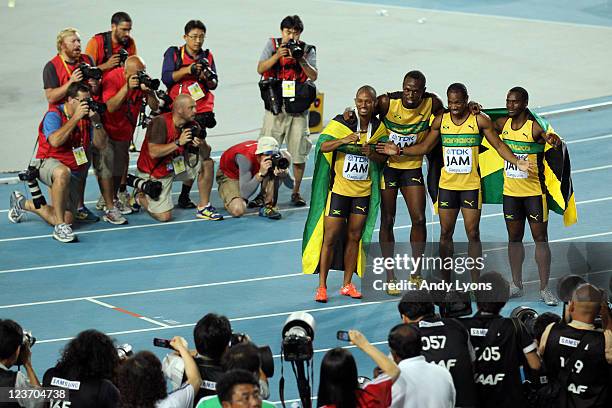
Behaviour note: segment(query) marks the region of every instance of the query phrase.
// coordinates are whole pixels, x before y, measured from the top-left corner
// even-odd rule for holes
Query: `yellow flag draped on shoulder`
[[[312,183],[311,203],[303,234],[302,251],[302,265],[303,273],[308,274],[318,273],[320,256],[324,233],[324,221],[326,205],[333,183],[332,172],[334,165],[334,152],[321,153],[321,144],[327,141],[344,138],[357,130],[357,120],[352,123],[344,120],[342,115],[337,115],[323,130],[316,145],[315,152],[315,166]],[[357,272],[360,277],[365,269],[365,249],[370,242],[375,223],[377,218],[380,201],[380,177],[383,166],[371,160],[369,166],[369,174],[372,184],[368,214],[360,243],[357,264]],[[374,145],[380,141],[388,140],[386,128],[379,120],[372,118],[372,125],[373,132],[367,144]],[[343,245],[334,252],[333,269],[343,270]],[[361,145],[351,145],[343,146],[337,150],[347,153],[361,155]]]

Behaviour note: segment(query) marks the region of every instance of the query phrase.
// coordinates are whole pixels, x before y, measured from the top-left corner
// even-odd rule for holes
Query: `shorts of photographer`
[[[82,181],[83,177],[86,177],[87,169],[81,172],[71,172],[71,176],[69,186],[68,199],[66,205],[66,209],[74,214],[78,207],[80,199],[81,191],[83,187]],[[56,168],[62,164],[60,161],[54,158],[48,158],[46,159],[36,159],[31,162],[31,165],[39,168],[39,178],[42,183],[51,188],[53,181],[53,174]]]
[[[155,180],[162,183],[162,193],[156,201],[147,195],[148,205],[148,212],[156,214],[163,213],[172,210],[174,207],[172,199],[172,183],[175,181],[181,181],[196,180],[201,169],[202,158],[201,155],[198,164],[192,168],[193,167],[186,166],[186,170],[177,175],[173,173],[171,175],[159,179],[152,177],[148,174],[138,171],[137,176],[146,180]],[[189,162],[195,162],[196,158],[195,154],[189,154]]]
[[[121,177],[124,173],[129,163],[129,149],[130,141],[119,141],[108,138],[106,149],[100,150],[93,146],[92,147],[92,154],[93,164],[96,175],[104,179],[107,179],[113,177]]]
[[[300,114],[290,114],[283,111],[277,115],[273,115],[270,111],[266,110],[264,115],[264,119],[261,131],[259,136],[270,136],[275,138],[279,142],[279,146],[286,142],[287,149],[291,156],[294,164],[300,164],[305,163],[312,146],[312,143],[309,138],[310,134],[308,124],[308,118],[309,112],[306,111]]]
[[[240,185],[239,180],[230,178],[223,173],[221,169],[217,169],[216,179],[218,186],[218,191],[219,195],[223,201],[225,208],[227,208],[229,204],[233,199],[238,198],[242,198],[241,196]]]

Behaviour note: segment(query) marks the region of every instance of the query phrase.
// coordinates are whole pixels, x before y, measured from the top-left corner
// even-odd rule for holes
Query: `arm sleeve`
[[[239,170],[239,183],[241,195],[244,198],[249,198],[257,189],[260,184],[256,177],[251,174],[251,164],[247,158],[243,155],[237,154],[235,159],[237,163]]]
[[[164,55],[161,77],[162,81],[166,86],[169,90],[174,84],[172,77],[172,75],[175,69],[174,54],[174,47],[169,47],[166,51]]]
[[[98,52],[97,54],[98,49],[97,42],[94,36],[88,42],[85,50],[85,54],[91,56],[94,61],[94,62],[97,66],[99,62],[98,59]]]
[[[51,89],[60,87],[59,80],[56,70],[54,66],[50,61],[45,66],[43,70],[43,89]]]
[[[61,119],[59,115],[55,112],[48,112],[45,116],[43,120],[43,132],[47,140],[51,134],[61,128]]]
[[[269,39],[268,39],[263,50],[259,60],[260,62],[269,59],[274,53],[274,47],[271,40]]]

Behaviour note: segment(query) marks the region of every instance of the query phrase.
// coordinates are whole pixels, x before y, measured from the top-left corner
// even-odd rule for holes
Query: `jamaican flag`
[[[332,140],[344,138],[357,130],[357,120],[353,123],[345,121],[341,115],[337,115],[322,131],[315,148],[315,166],[312,183],[311,203],[303,234],[302,249],[302,265],[303,273],[308,274],[318,273],[319,262],[324,233],[324,217],[328,199],[331,194],[334,175],[333,171],[336,152],[322,153],[321,148],[322,143]],[[372,184],[368,214],[361,239],[357,263],[357,272],[360,277],[365,268],[365,249],[370,242],[377,217],[380,200],[380,179],[383,166],[371,160],[369,164],[369,174]],[[368,144],[375,145],[378,141],[388,141],[386,128],[378,119],[372,118],[372,134]],[[342,240],[335,247],[332,269],[343,270],[343,258],[344,246]],[[361,155],[361,145],[351,145],[342,146],[336,150],[346,153]]]
[[[563,141],[557,150],[547,143],[544,148],[544,181],[546,188],[548,208],[563,216],[565,226],[569,226],[577,222],[577,213],[571,174],[570,158],[566,145]],[[483,204],[503,204],[503,187],[504,179],[503,175],[504,161],[483,136],[479,156],[479,168],[480,172]],[[440,143],[437,147],[439,151],[434,151],[434,166],[430,165],[430,170],[433,174],[428,174],[428,190],[436,208],[437,194],[437,184],[439,180],[441,164],[442,163]],[[530,114],[547,133],[551,133],[555,131],[547,120],[530,111]],[[488,114],[493,121],[508,114],[506,109],[485,109],[484,113]]]

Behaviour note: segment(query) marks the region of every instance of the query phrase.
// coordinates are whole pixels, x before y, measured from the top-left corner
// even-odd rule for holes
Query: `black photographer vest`
[[[197,365],[202,379],[202,384],[194,399],[194,408],[201,398],[209,396],[216,395],[216,382],[223,376],[224,372],[219,362],[213,360],[202,356],[198,356],[194,358]],[[183,377],[183,382],[187,381],[185,374]]]
[[[544,360],[552,378],[556,378],[561,384],[561,392],[559,398],[559,407],[578,408],[602,408],[608,406],[606,402],[610,386],[610,366],[605,359],[605,339],[603,333],[589,330],[580,330],[563,323],[558,323],[551,328],[544,352]]]
[[[469,336],[467,331],[458,320],[436,317],[423,318],[418,324],[422,339],[422,354],[428,362],[439,365],[447,369],[452,376],[456,391],[456,407],[472,407],[476,405],[476,393],[473,378],[473,371],[472,362],[469,350]]]
[[[55,367],[47,370],[44,375],[42,383],[44,387],[49,387],[61,389],[67,389],[69,393],[69,400],[70,408],[114,408],[118,407],[120,395],[116,386],[110,381],[106,379],[101,379],[85,381],[71,380],[67,379],[59,373]],[[51,400],[46,407],[53,408],[56,406],[69,406],[59,400],[55,401]],[[54,378],[67,382],[71,382],[71,386],[64,385],[64,386],[59,385]]]
[[[5,389],[10,388],[14,388],[16,383],[17,371],[5,370],[0,368],[0,387]],[[0,408],[18,408],[21,406],[16,402],[0,402]],[[6,397],[6,390],[4,393]]]
[[[498,315],[493,315],[477,313],[474,317],[461,320],[469,332],[472,343],[474,347],[476,358],[474,365],[474,378],[478,400],[478,406],[485,408],[512,408],[527,406],[522,388],[520,366],[526,364],[524,353],[537,350],[535,344],[522,323],[516,319],[504,318]]]

